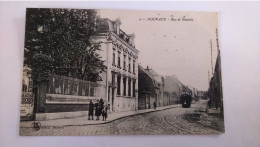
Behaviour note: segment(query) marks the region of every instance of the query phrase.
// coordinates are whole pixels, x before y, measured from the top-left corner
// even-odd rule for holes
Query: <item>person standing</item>
[[[90,102],[89,107],[88,120],[90,120],[90,116],[92,116],[92,121],[93,119],[94,105],[91,99]]]
[[[96,120],[99,120],[100,114],[101,113],[100,110],[101,107],[100,106],[99,99],[98,101],[95,105],[95,110]]]
[[[103,120],[101,121],[106,121],[107,115],[107,105],[104,105],[102,112],[102,113]]]
[[[156,102],[155,100],[153,104],[154,106],[155,111],[157,106]]]
[[[101,107],[101,110],[103,110],[104,104],[104,100],[101,98],[99,102]]]

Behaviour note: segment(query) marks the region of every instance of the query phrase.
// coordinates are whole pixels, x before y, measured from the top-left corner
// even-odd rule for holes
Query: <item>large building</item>
[[[109,19],[101,19],[100,26],[97,28],[99,33],[96,36],[92,37],[92,42],[95,43],[100,44],[100,48],[99,52],[98,52],[104,61],[104,63],[107,68],[106,72],[104,72],[100,75],[103,80],[97,83],[101,85],[104,85],[98,90],[105,93],[105,97],[103,99],[107,102],[110,107],[110,112],[126,111],[137,110],[138,100],[138,55],[139,51],[135,47],[134,39],[135,35],[126,33],[120,29],[121,22],[119,19],[112,21]]]

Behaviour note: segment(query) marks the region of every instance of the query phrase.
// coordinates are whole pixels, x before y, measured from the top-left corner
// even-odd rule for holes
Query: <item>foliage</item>
[[[98,18],[95,10],[57,9],[37,9],[31,8],[27,9],[26,18],[25,48],[25,59],[24,64],[32,69],[32,74],[33,80],[38,81],[47,80],[51,74],[55,74],[69,76],[76,78],[94,81],[101,80],[99,74],[100,72],[105,71],[105,67],[101,58],[97,52],[99,48],[99,44],[90,44],[90,37],[96,34],[96,23]]]
[[[42,81],[49,78],[48,75],[50,75],[50,72],[52,68],[52,64],[53,62],[51,57],[44,54],[42,54],[36,53],[33,57],[32,67],[38,67],[33,70],[32,71],[32,78],[34,79],[38,79],[38,81]]]

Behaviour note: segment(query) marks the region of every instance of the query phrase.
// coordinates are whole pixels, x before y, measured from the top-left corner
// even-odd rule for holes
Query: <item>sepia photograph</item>
[[[21,136],[63,136],[122,135],[191,135],[220,134],[225,133],[221,67],[221,49],[219,45],[218,22],[218,12],[210,12],[127,10],[44,8],[26,8],[24,48],[24,54],[19,132]]]

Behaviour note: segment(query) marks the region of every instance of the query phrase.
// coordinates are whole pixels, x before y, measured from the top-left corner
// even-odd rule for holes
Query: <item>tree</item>
[[[51,74],[55,74],[69,76],[75,78],[94,81],[101,80],[99,73],[105,71],[105,67],[101,58],[96,52],[99,48],[100,43],[94,44],[90,44],[90,37],[96,35],[97,19],[99,19],[95,10],[59,9],[37,9],[31,8],[27,9],[26,18],[25,47],[25,57],[24,64],[32,69],[32,76],[33,80],[38,81],[48,80]]]

